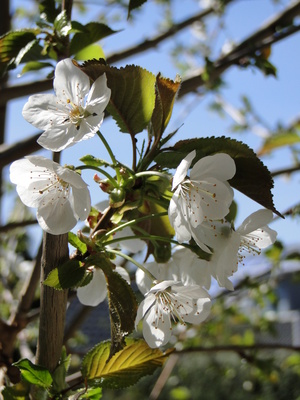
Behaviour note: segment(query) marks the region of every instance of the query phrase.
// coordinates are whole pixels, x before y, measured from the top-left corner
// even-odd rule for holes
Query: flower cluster
[[[23,117],[34,126],[45,131],[38,140],[39,144],[46,149],[57,152],[95,135],[103,121],[104,111],[109,101],[111,92],[106,83],[106,76],[102,75],[90,86],[90,81],[88,76],[75,66],[71,59],[66,59],[59,62],[56,67],[54,81],[54,88],[55,94],[39,94],[31,96],[23,109]],[[32,156],[12,163],[10,170],[10,180],[17,185],[17,191],[23,203],[29,207],[37,208],[37,219],[42,229],[54,235],[66,233],[74,227],[79,219],[85,220],[89,214],[91,206],[90,196],[88,187],[77,172],[71,170],[43,157]]]
[[[112,265],[111,260],[120,255],[137,265],[136,282],[144,298],[137,309],[136,328],[143,318],[143,336],[151,348],[165,345],[171,339],[173,323],[185,323],[200,324],[208,317],[211,307],[209,291],[213,277],[220,287],[233,291],[233,284],[229,278],[235,273],[247,253],[257,254],[276,240],[276,232],[268,227],[273,217],[272,211],[264,209],[251,214],[236,230],[227,219],[235,193],[229,183],[236,173],[235,161],[227,154],[219,153],[200,158],[194,149],[181,161],[174,175],[171,189],[173,193],[170,201],[163,196],[170,188],[169,174],[154,170],[128,172],[124,166],[116,161],[111,150],[107,148],[112,159],[111,167],[116,167],[116,181],[108,172],[95,168],[109,179],[105,182],[97,176],[101,189],[111,194],[111,201],[114,193],[121,194],[111,208],[115,213],[103,229],[98,225],[98,217],[106,214],[91,208],[91,200],[88,187],[77,170],[71,167],[64,167],[42,156],[30,156],[12,163],[10,170],[10,180],[16,184],[19,196],[24,204],[37,209],[37,220],[43,230],[54,235],[64,234],[73,229],[79,219],[83,221],[89,218],[96,227],[84,244],[91,245],[86,253],[102,252],[101,256],[109,258],[110,267],[130,284],[128,272],[124,268]],[[44,131],[38,140],[39,144],[46,149],[57,152],[95,135],[102,123],[105,109],[110,99],[111,91],[107,86],[105,73],[90,84],[90,78],[76,66],[70,58],[58,63],[55,71],[54,86],[55,95],[47,94],[31,96],[23,109],[23,117],[34,126]],[[141,232],[141,238],[149,243],[171,241],[169,237],[152,237],[142,223],[149,217],[144,216],[139,220],[128,221],[127,211],[137,210],[145,215],[148,204],[155,201],[164,207],[163,217],[169,220],[169,230],[174,229],[177,242],[169,260],[163,264],[149,262],[142,265],[132,259],[127,253],[133,254],[142,251],[146,243],[134,236]],[[86,268],[84,281],[76,283],[78,287],[77,295],[81,303],[94,307],[106,299],[107,291],[105,268],[85,262],[83,254],[79,265]],[[166,185],[158,181],[151,181],[151,190],[141,192],[148,175],[158,175],[153,178],[165,178]],[[197,246],[208,256],[202,259],[195,250]],[[126,192],[134,188],[137,192],[126,197]],[[126,255],[118,250],[126,248]]]

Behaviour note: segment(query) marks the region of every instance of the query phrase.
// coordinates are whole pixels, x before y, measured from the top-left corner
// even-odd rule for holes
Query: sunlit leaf
[[[172,350],[163,353],[160,349],[151,349],[143,340],[132,340],[126,339],[127,344],[124,348],[109,359],[110,347],[110,342],[105,342],[101,343],[93,348],[85,357],[82,364],[82,373],[84,377],[89,380],[96,380],[103,387],[119,388],[129,386],[134,384],[142,377],[153,373],[157,367],[161,367]]]
[[[11,31],[0,37],[0,74],[3,74],[7,68],[14,68],[15,66],[13,64],[20,51],[28,45],[28,43],[34,43],[36,36],[36,30],[20,30],[18,31]]]
[[[70,43],[70,54],[76,54],[80,51],[94,43],[104,38],[117,32],[113,30],[105,24],[96,22],[91,22],[83,26],[85,32],[77,32],[73,37]],[[75,23],[75,27],[79,27]],[[74,24],[72,21],[72,28]]]
[[[81,161],[86,165],[97,167],[101,167],[104,166],[106,167],[111,165],[111,164],[104,160],[97,158],[92,155],[88,155],[81,157],[80,160]]]
[[[159,75],[156,78],[156,97],[155,106],[151,120],[152,126],[153,131],[155,138],[159,140],[170,120],[176,96],[180,87],[180,81],[173,81],[169,79],[164,78]]]
[[[120,69],[106,65],[104,60],[92,60],[83,64],[80,68],[94,80],[99,76],[106,72],[108,86],[111,90],[111,98],[107,110],[113,117],[119,126],[121,131],[132,134],[136,134],[142,131],[149,124],[154,109],[155,101],[155,76],[148,71],[138,66],[130,65]]]
[[[263,155],[271,152],[271,151],[282,147],[296,144],[300,142],[300,136],[295,132],[290,131],[292,132],[284,132],[274,135],[273,135],[265,140],[262,146],[258,152],[259,155]]]
[[[58,35],[63,37],[68,35],[70,32],[72,28],[71,23],[68,18],[66,12],[66,10],[63,10],[62,12],[58,14],[54,21],[54,27],[57,34]]]
[[[78,60],[82,60],[84,61],[90,59],[94,59],[92,58],[98,59],[102,58],[105,59],[105,55],[101,46],[97,44],[93,44],[84,48],[75,54],[75,59]]]
[[[75,287],[83,280],[86,271],[84,267],[83,268],[78,260],[73,259],[69,260],[58,268],[52,270],[44,281],[44,285],[49,286],[55,289],[60,290]]]
[[[87,247],[86,244],[81,241],[77,235],[72,232],[69,232],[68,235],[68,241],[71,245],[77,249],[83,254],[87,251]]]
[[[256,155],[253,150],[243,143],[230,138],[220,137],[221,138],[212,137],[210,138],[200,138],[180,141],[176,143],[174,147],[165,150],[154,159],[161,166],[167,168],[176,168],[184,157],[193,150],[196,150],[196,156],[193,163],[206,156],[218,153],[227,153],[234,159],[236,166],[236,175],[229,181],[230,185],[261,205],[271,210],[278,215],[281,216],[274,206],[271,190],[273,187],[273,180],[267,168]]]
[[[46,368],[33,364],[30,360],[26,359],[23,359],[13,364],[15,366],[19,368],[23,379],[32,384],[45,388],[47,388],[51,386],[53,380],[51,375],[50,373]]]

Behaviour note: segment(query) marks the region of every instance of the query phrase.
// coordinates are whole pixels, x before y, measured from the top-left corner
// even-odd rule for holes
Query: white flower
[[[66,233],[74,227],[79,219],[85,220],[89,214],[91,205],[90,194],[87,185],[80,176],[76,172],[62,166],[46,158],[39,156],[28,156],[26,158],[13,162],[10,168],[10,180],[17,185],[17,192],[20,197],[22,202],[27,206],[37,208],[37,219],[42,229],[54,235]]]
[[[90,81],[88,76],[77,67],[73,63],[71,59],[66,59],[59,62],[56,67],[54,82],[54,90],[57,95],[49,94],[39,94],[31,96],[23,109],[23,115],[25,119],[35,127],[45,131],[37,141],[43,147],[52,151],[60,151],[78,142],[92,137],[98,130],[103,121],[104,111],[110,99],[111,90],[107,87],[105,74],[97,78],[90,88]]]
[[[79,300],[83,305],[92,306],[96,306],[100,304],[100,303],[104,301],[107,295],[107,289],[105,276],[102,270],[98,268],[93,268],[92,271],[93,275],[92,279],[88,284],[77,289],[77,296]],[[118,266],[115,268],[115,272],[121,275],[124,280],[126,280],[130,285],[130,279],[128,273],[124,268]]]
[[[275,242],[277,236],[277,232],[266,225],[271,222],[273,218],[273,212],[267,209],[262,209],[253,213],[245,219],[241,225],[236,232],[240,235],[240,239],[239,260],[241,262],[245,256],[243,252],[245,251],[251,254],[255,255],[261,253],[261,249],[265,248],[269,246]]]
[[[183,324],[188,323],[199,324],[206,319],[209,314],[211,306],[211,301],[207,292],[199,286],[194,285],[190,286],[184,286],[179,281],[170,280],[161,282],[152,287],[139,306],[136,319],[136,328],[143,317],[143,334],[146,341],[150,347],[155,348],[166,344],[170,339],[172,331],[172,322],[179,322]]]
[[[227,181],[234,176],[236,169],[234,161],[228,154],[221,153],[205,157],[196,162],[190,173],[190,179],[186,178],[187,173],[192,161],[196,155],[196,151],[192,151],[182,160],[177,169],[174,176],[172,190],[176,189],[170,203],[168,213],[171,225],[174,227],[177,239],[179,243],[190,240],[193,235],[194,238],[194,229],[207,220],[216,220],[221,219],[227,215],[233,198],[233,191]],[[206,246],[201,246],[204,251],[210,251]]]
[[[210,262],[212,274],[218,282],[219,286],[227,288],[229,290],[233,290],[233,283],[227,278],[233,275],[237,270],[239,261],[242,264],[246,252],[255,255],[261,253],[261,249],[267,247],[276,241],[277,232],[271,229],[266,225],[273,220],[273,212],[264,208],[255,212],[245,219],[239,228],[235,231],[231,228],[229,224],[225,222],[215,224],[216,240],[217,245],[215,246],[213,255]]]

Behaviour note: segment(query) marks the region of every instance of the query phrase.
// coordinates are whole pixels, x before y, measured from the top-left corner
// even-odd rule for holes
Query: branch
[[[37,220],[36,219],[34,220],[27,220],[19,222],[14,222],[8,223],[5,225],[0,226],[0,233],[3,233],[14,229],[31,225],[37,224]]]
[[[192,76],[183,81],[178,96],[181,97],[195,90],[204,85],[210,84],[220,77],[223,72],[233,65],[243,65],[243,59],[253,56],[256,52],[273,44],[299,31],[300,30],[300,26],[290,26],[283,30],[282,27],[292,23],[294,18],[300,14],[300,1],[299,1],[288,8],[267,24],[262,26],[260,29],[253,34],[249,36],[242,42],[231,50],[230,52],[216,60],[212,65],[212,72],[209,78],[209,81],[203,79],[204,68],[201,68],[195,71]]]
[[[202,346],[188,348],[180,350],[176,350],[174,354],[180,354],[178,355],[196,352],[203,352],[207,353],[218,352],[233,352],[240,353],[246,351],[269,350],[287,350],[300,352],[300,346],[285,345],[279,344],[262,344],[258,343],[254,345],[222,345],[210,347],[206,347]]]

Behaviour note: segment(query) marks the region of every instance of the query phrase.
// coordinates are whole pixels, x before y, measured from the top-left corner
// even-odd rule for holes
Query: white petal
[[[196,151],[194,150],[186,156],[181,162],[177,168],[173,178],[172,190],[174,190],[185,178],[192,162],[196,155]]]
[[[85,305],[90,306],[96,306],[105,300],[107,293],[106,281],[105,276],[102,270],[95,268],[93,271],[93,277],[89,284],[85,286],[77,288],[77,296],[80,302]]]
[[[71,59],[64,59],[57,64],[55,71],[55,76],[53,85],[57,97],[62,101],[66,103],[68,99],[75,104],[79,104],[79,100],[85,96],[89,92],[90,84],[89,77],[77,67],[73,63]]]
[[[266,209],[262,209],[253,213],[246,218],[241,225],[237,230],[240,234],[245,235],[253,231],[266,225],[271,222],[273,218],[273,214],[271,210]]]
[[[96,113],[99,115],[103,113],[110,99],[111,94],[111,90],[107,86],[107,81],[106,76],[104,73],[102,76],[98,77],[92,85],[86,101],[86,108],[91,114]]]
[[[51,127],[50,129],[46,131],[39,137],[37,141],[43,148],[56,152],[58,152],[62,150],[75,144],[74,137],[76,136],[77,132],[75,125],[69,122],[68,124],[56,126]]]
[[[185,322],[191,323],[196,325],[201,323],[202,322],[209,316],[211,308],[211,300],[207,297],[203,297],[205,298],[201,298],[197,299],[195,303],[194,302],[193,312],[184,317]]]
[[[137,327],[140,321],[144,316],[147,312],[151,306],[152,306],[156,299],[155,295],[153,293],[149,293],[151,294],[146,295],[145,299],[141,302],[138,308],[137,314],[135,322],[135,327]]]
[[[74,213],[69,201],[66,201],[62,206],[59,200],[51,204],[46,205],[37,209],[37,218],[40,225],[42,229],[54,235],[57,235],[69,232],[76,224],[77,220],[74,215]]]
[[[170,340],[172,330],[171,325],[170,317],[169,313],[165,312],[161,307],[157,310],[154,305],[148,312],[145,317],[143,323],[143,334],[146,341],[151,348],[159,347],[164,345]],[[159,313],[159,319],[157,313]]]
[[[236,168],[234,160],[228,155],[224,153],[219,153],[212,156],[207,156],[197,161],[193,167],[191,171],[190,176],[191,180],[201,180],[206,177],[213,177],[222,181],[228,180],[232,178],[236,172]]]
[[[88,216],[90,212],[91,208],[91,202],[90,193],[87,187],[78,189],[74,187],[72,189],[72,193],[70,197],[70,199],[74,212],[75,215],[82,221],[84,221]]]
[[[145,248],[146,244],[143,240],[138,239],[138,236],[136,239],[132,239],[128,240],[120,241],[120,247],[132,253],[137,253],[141,251]],[[132,231],[130,227],[125,227],[124,229],[117,231],[114,237],[119,239],[125,237],[133,236],[135,235],[133,231]]]
[[[64,120],[68,117],[68,112],[63,106],[58,104],[55,96],[51,94],[38,94],[36,95],[30,96],[27,102],[24,106],[22,112],[23,117],[30,123],[37,128],[44,130],[46,130],[54,126],[61,125]]]

